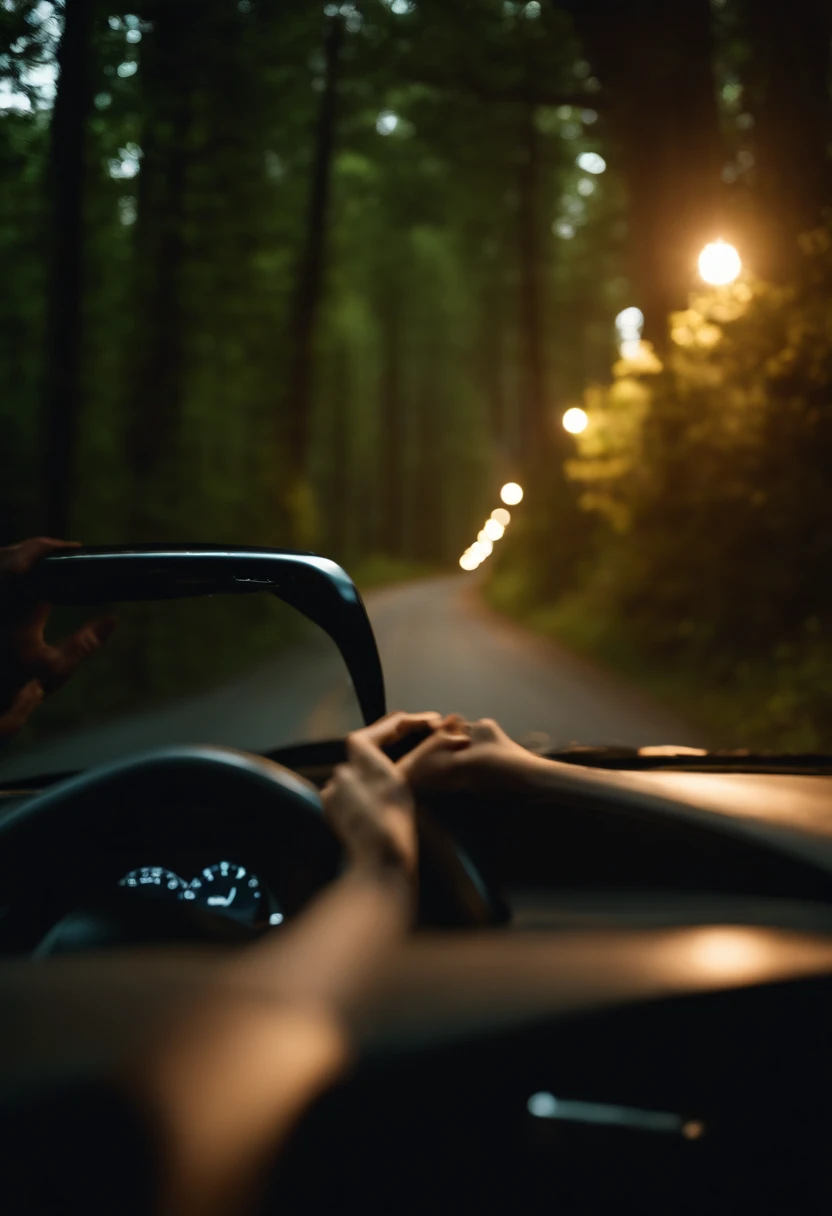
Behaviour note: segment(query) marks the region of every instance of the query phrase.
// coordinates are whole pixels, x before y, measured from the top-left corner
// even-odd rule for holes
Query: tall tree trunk
[[[58,53],[58,81],[51,123],[48,177],[50,203],[50,245],[46,309],[45,377],[43,410],[44,438],[45,523],[47,532],[60,537],[69,533],[72,490],[81,404],[84,262],[84,194],[86,163],[86,123],[91,104],[90,38],[92,22],[92,0],[65,0],[64,29]]]
[[[154,27],[143,62],[144,83],[151,105],[145,125],[142,167],[138,183],[138,213],[136,229],[137,291],[136,339],[133,343],[129,417],[127,428],[127,461],[133,475],[130,524],[134,539],[159,539],[171,525],[175,493],[172,457],[177,444],[185,384],[185,317],[184,282],[186,204],[185,193],[192,117],[189,32],[193,14],[188,5],[167,7],[165,1],[154,9]]]
[[[818,224],[824,206],[832,205],[832,161],[828,152],[832,142],[832,99],[830,95],[830,39],[832,35],[832,12],[822,0],[794,0],[787,6],[762,0],[738,0],[739,29],[749,43],[751,54],[742,71],[746,87],[746,105],[755,120],[751,140],[756,160],[754,201],[760,224],[752,253],[756,270],[766,277],[789,278],[799,258],[796,235]]]
[[[306,236],[298,267],[289,331],[289,365],[285,400],[288,425],[288,444],[292,467],[300,479],[306,475],[308,462],[308,441],[313,389],[312,373],[316,327],[325,278],[327,226],[331,191],[332,163],[335,149],[339,80],[344,32],[344,20],[338,16],[327,19],[324,41],[325,74],[316,126]]]
[[[713,55],[710,0],[641,0],[637,5],[610,5],[604,0],[571,0],[569,8],[610,101],[606,114],[617,144],[628,193],[631,265],[634,299],[645,315],[645,334],[660,346],[665,345],[668,311],[683,307],[696,280],[696,257],[703,244],[722,233],[721,143],[712,62]]]
[[[505,360],[505,312],[504,308],[505,286],[498,280],[496,268],[492,273],[493,277],[484,290],[480,316],[480,357],[479,362],[483,396],[487,404],[490,435],[499,451],[506,444],[506,425]]]
[[[520,353],[520,458],[524,469],[531,470],[541,461],[546,437],[546,382],[544,349],[542,289],[543,261],[540,238],[540,207],[541,169],[540,138],[535,125],[535,108],[531,104],[523,108],[519,144],[518,199],[517,217],[518,221]]]
[[[350,417],[351,392],[350,387],[351,369],[347,339],[340,337],[334,353],[335,374],[333,378],[333,394],[329,424],[330,459],[326,508],[333,556],[343,563],[353,554],[354,521],[351,516]]]
[[[380,391],[382,507],[381,534],[383,551],[392,556],[399,556],[402,552],[404,513],[404,416],[402,362],[402,326],[401,309],[397,286],[394,282],[381,301],[382,365]]]

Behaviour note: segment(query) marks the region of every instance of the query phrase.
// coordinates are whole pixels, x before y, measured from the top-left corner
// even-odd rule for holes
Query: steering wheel
[[[168,848],[197,847],[252,858],[267,858],[287,917],[297,913],[319,889],[335,877],[341,864],[341,849],[324,818],[320,795],[313,784],[276,762],[234,749],[209,746],[185,746],[151,751],[100,766],[56,784],[22,804],[0,823],[0,901],[6,907],[0,923],[0,952],[33,951],[57,922],[93,901],[95,913],[75,921],[74,948],[162,940],[242,940],[254,932],[187,904],[137,900],[117,884],[121,876],[143,859]],[[421,917],[434,925],[487,925],[498,919],[497,905],[472,864],[441,825],[421,811]]]

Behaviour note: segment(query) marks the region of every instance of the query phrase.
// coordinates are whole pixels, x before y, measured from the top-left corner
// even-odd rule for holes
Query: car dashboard
[[[832,904],[832,869],[822,849],[807,854],[749,830],[749,817],[673,805],[652,806],[643,800],[619,798],[622,773],[601,773],[602,782],[566,786],[542,798],[435,796],[423,801],[423,821],[439,824],[495,908],[494,920],[507,929],[539,931],[581,927],[629,927],[722,922],[828,929]],[[258,932],[281,924],[304,904],[309,889],[285,846],[265,854],[256,841],[241,836],[229,807],[201,817],[197,807],[177,832],[156,844],[138,829],[143,814],[164,825],[166,809],[157,805],[133,811],[106,866],[107,881],[89,894],[99,899],[108,887],[141,900],[141,906],[178,903]],[[334,742],[283,749],[270,756],[321,789],[343,754],[343,744]],[[38,790],[31,784],[0,793],[0,819]],[[832,779],[792,778],[797,795],[805,788],[817,802],[820,785],[832,791]],[[633,774],[635,785],[672,779],[673,774]],[[707,786],[706,775],[687,774],[687,791]],[[783,777],[755,778],[758,789],[777,788]],[[578,780],[586,771],[574,768]]]
[[[613,782],[570,780],[546,799],[433,797],[422,807],[463,851],[502,914],[488,931],[415,934],[409,971],[368,1034],[361,1066],[319,1102],[299,1128],[273,1187],[273,1209],[326,1214],[360,1191],[364,1212],[559,1210],[576,1214],[616,1211],[646,1213],[813,1212],[829,1205],[829,1089],[832,1077],[827,1031],[832,1003],[832,886],[823,856],[787,848],[707,811],[621,796],[620,773]],[[293,857],[288,839],[265,850],[241,832],[233,805],[217,797],[215,807],[195,805],[176,834],[153,846],[151,827],[164,828],[174,807],[135,802],[108,860],[105,883],[89,891],[90,900],[115,896],[146,929],[162,909],[229,927],[229,942],[283,926],[309,894],[300,877],[311,858]],[[335,748],[329,753],[274,756],[320,787],[342,755]],[[20,790],[2,799],[11,808],[28,795]]]

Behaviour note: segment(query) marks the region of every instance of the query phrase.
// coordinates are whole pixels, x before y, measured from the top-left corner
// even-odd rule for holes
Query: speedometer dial
[[[145,866],[130,872],[121,879],[119,885],[133,889],[139,889],[146,893],[168,899],[175,900],[179,899],[186,888],[186,883],[177,875],[166,868],[153,866]]]
[[[202,870],[200,874],[190,885],[183,898],[193,898],[209,910],[251,923],[258,921],[263,897],[259,880],[242,865],[227,861],[221,861]]]

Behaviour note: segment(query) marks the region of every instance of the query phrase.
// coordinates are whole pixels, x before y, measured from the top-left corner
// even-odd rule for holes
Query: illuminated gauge
[[[259,919],[263,895],[259,881],[255,875],[249,873],[244,866],[226,860],[204,868],[199,876],[192,881],[180,897],[185,900],[194,900],[209,910],[251,923]]]
[[[150,866],[132,870],[120,880],[119,885],[131,889],[139,890],[145,893],[168,899],[179,899],[186,888],[186,883],[177,875],[171,871],[161,867]]]

